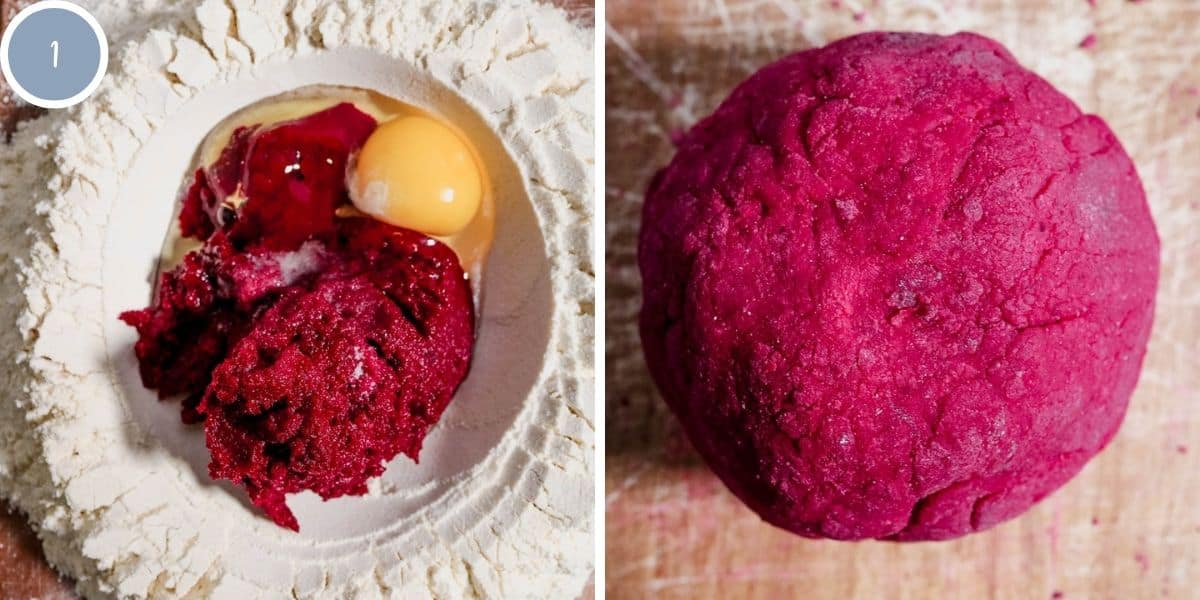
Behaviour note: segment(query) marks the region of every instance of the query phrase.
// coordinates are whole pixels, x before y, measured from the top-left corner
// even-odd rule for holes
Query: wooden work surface
[[[0,490],[0,600],[22,600],[36,598],[42,600],[69,600],[77,597],[72,584],[58,576],[46,562],[37,538],[22,515],[11,512],[10,508],[2,499],[4,490]],[[10,131],[18,121],[41,114],[37,108],[15,103],[5,82],[0,77],[0,144],[4,141],[3,132]],[[586,25],[594,23],[594,0],[549,0],[549,2],[567,10],[573,20]],[[20,8],[31,4],[34,0],[0,0],[0,32]],[[594,594],[591,583],[584,591],[583,600],[591,599]]]
[[[1066,0],[676,0],[670,1],[608,0],[606,53],[607,105],[607,417],[607,589],[609,598],[954,598],[1113,598],[1200,598],[1200,224],[1200,1],[1188,0]],[[1118,438],[1073,481],[1022,517],[986,532],[946,543],[846,543],[804,540],[768,526],[733,497],[698,460],[654,390],[643,365],[635,326],[641,295],[635,261],[635,240],[643,192],[652,174],[672,157],[671,136],[709,113],[744,76],[784,54],[872,28],[951,32],[971,29],[1002,40],[1020,60],[1110,123],[1140,167],[1163,244],[1163,266],[1155,329],[1138,389]]]

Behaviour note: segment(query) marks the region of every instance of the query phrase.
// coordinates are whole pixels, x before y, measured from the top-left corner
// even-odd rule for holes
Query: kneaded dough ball
[[[647,195],[638,256],[645,286],[641,326],[648,367],[699,452],[730,489],[767,521],[804,536],[843,539],[943,540],[990,527],[1021,513],[1073,477],[1116,433],[1139,374],[1153,315],[1160,246],[1135,167],[1109,128],[1017,62],[1001,45],[982,36],[869,33],[788,57],[759,71],[685,136],[672,163],[656,177]]]

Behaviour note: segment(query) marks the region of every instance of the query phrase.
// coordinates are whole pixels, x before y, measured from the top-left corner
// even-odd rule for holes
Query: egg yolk
[[[482,176],[471,149],[456,132],[436,120],[421,116],[402,116],[380,125],[361,149],[351,179],[351,199],[358,210],[389,224],[414,230],[430,235],[452,235],[465,228],[480,209],[483,193]]]

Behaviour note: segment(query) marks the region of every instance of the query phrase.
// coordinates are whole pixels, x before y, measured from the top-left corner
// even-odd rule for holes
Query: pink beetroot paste
[[[298,523],[284,502],[286,494],[310,489],[325,498],[366,492],[366,480],[383,472],[384,463],[402,452],[416,461],[423,438],[442,413],[469,368],[474,324],[471,292],[454,251],[429,237],[368,219],[335,217],[335,210],[349,201],[344,181],[347,159],[376,127],[374,119],[347,103],[305,118],[267,128],[239,128],[215,165],[197,172],[184,200],[180,226],[185,235],[205,239],[204,247],[187,255],[179,267],[163,275],[154,306],[121,316],[140,333],[135,349],[144,383],[164,396],[185,395],[183,420],[203,423],[211,456],[210,475],[243,485],[253,502],[279,525],[298,530]],[[240,188],[246,202],[236,206],[228,201]]]
[[[663,395],[701,455],[732,491],[769,522],[810,538],[923,540],[953,538],[1017,516],[1068,480],[1115,435],[1138,377],[1153,316],[1159,244],[1136,168],[1103,120],[1085,113],[1041,78],[1021,67],[1001,45],[980,36],[870,33],[790,56],[757,72],[682,139],[677,154],[647,192],[638,256],[645,289],[641,328],[648,365]]]

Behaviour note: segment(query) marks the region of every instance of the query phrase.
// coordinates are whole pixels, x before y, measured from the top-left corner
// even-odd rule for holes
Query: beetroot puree
[[[348,201],[344,178],[347,160],[376,126],[374,119],[346,103],[311,116],[268,128],[239,128],[215,165],[198,171],[183,201],[180,226],[185,235],[206,240],[202,248],[187,255],[179,267],[163,275],[154,306],[121,315],[140,335],[135,348],[144,384],[164,396],[185,395],[183,421],[204,423],[212,476],[237,482],[277,524],[296,530],[299,525],[285,503],[285,494],[310,489],[325,498],[366,492],[366,479],[381,474],[385,463],[401,452],[416,460],[425,434],[440,416],[469,368],[474,325],[471,292],[455,254],[446,246],[422,234],[362,218],[338,219],[334,211]]]

